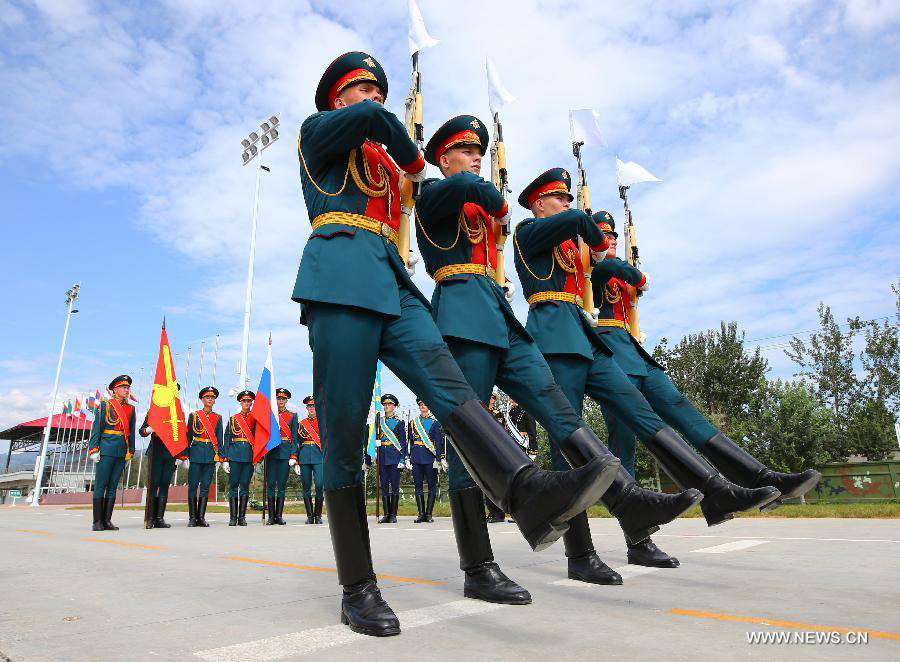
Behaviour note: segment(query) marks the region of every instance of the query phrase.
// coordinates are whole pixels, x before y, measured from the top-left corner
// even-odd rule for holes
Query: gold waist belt
[[[616,319],[600,319],[596,321],[596,326],[603,327],[611,327],[625,329],[625,324],[623,321]]]
[[[324,225],[331,224],[340,224],[363,229],[382,236],[388,239],[396,246],[399,244],[399,237],[397,231],[390,227],[388,224],[366,216],[345,212],[327,212],[316,217],[312,222],[312,229],[316,230]]]
[[[581,306],[583,302],[582,297],[572,293],[556,291],[545,291],[536,293],[528,297],[527,301],[529,305],[545,301],[559,301],[567,303],[572,303]]]
[[[302,445],[314,445],[318,446],[319,445],[317,442],[313,441],[304,441]]]
[[[212,444],[211,440],[210,440],[206,438],[194,437],[193,440],[194,443],[199,443]]]
[[[449,277],[460,274],[471,274],[489,277],[495,280],[495,270],[488,265],[469,263],[448,265],[437,269],[433,276],[434,280],[439,283]]]
[[[106,435],[116,435],[120,436],[123,435],[123,432],[119,430],[104,430],[103,434]]]

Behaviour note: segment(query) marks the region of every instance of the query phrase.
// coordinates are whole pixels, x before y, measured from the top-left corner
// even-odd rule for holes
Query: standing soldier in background
[[[189,517],[188,527],[208,527],[205,516],[213,474],[216,464],[221,461],[220,450],[224,448],[222,417],[211,410],[220,392],[212,385],[200,390],[199,397],[203,405],[202,409],[190,414],[187,421],[187,430],[189,445],[188,500]]]
[[[822,476],[812,468],[801,473],[788,474],[772,471],[741,448],[709,422],[675,386],[661,367],[629,332],[631,297],[634,291],[639,296],[649,288],[649,280],[647,275],[616,256],[617,238],[614,219],[607,211],[594,213],[592,218],[609,240],[609,248],[605,258],[594,265],[592,281],[595,302],[599,309],[596,332],[613,354],[614,360],[659,416],[681,434],[727,478],[745,488],[771,486],[780,490],[782,496],[764,508],[768,510],[778,506],[784,499],[801,496],[814,487]],[[621,459],[623,468],[635,475],[636,441],[635,432],[605,404],[601,408],[609,430],[609,448]],[[649,539],[641,545],[628,545],[628,563],[657,567],[678,567],[679,561],[662,551]]]
[[[133,457],[135,446],[135,410],[128,402],[132,380],[129,375],[120,375],[110,382],[108,388],[113,394],[112,398],[102,402],[91,431],[89,453],[92,460],[97,463],[93,493],[93,531],[118,530],[111,522],[111,516],[114,508],[117,487],[126,462]]]
[[[443,437],[440,424],[432,415],[423,399],[416,399],[421,415],[413,418],[410,425],[409,460],[413,474],[418,515],[414,523],[433,522],[432,514],[436,496],[439,463],[446,465]],[[423,491],[423,483],[426,479],[428,483],[429,492],[426,506]]]
[[[164,519],[167,502],[169,487],[176,469],[176,458],[179,466],[183,463],[189,464],[187,446],[176,456],[172,455],[167,446],[148,423],[149,411],[139,429],[139,434],[145,438],[150,435],[150,444],[147,452],[150,470],[148,474],[148,488],[146,497],[150,502],[149,513],[146,528],[172,528]],[[180,383],[177,388],[180,392]]]
[[[378,461],[382,494],[382,503],[386,513],[378,523],[396,523],[399,498],[399,487],[400,471],[405,465],[408,451],[407,444],[405,422],[396,415],[396,408],[399,402],[393,394],[385,394],[380,400],[384,410],[384,416],[380,418],[380,424],[376,432]]]
[[[485,496],[485,503],[487,510],[487,516],[486,521],[489,523],[500,523],[505,522],[505,512],[489,498]],[[496,389],[491,393],[487,407],[488,410],[498,423],[505,428],[505,418],[498,404]]]
[[[256,423],[249,411],[256,395],[251,391],[245,390],[236,395],[242,410],[231,417],[224,436],[224,445],[223,468],[229,475],[229,505],[230,513],[229,526],[246,526],[246,513],[249,496],[249,486],[253,471],[253,457],[252,442]]]
[[[315,407],[314,399],[311,395],[304,398],[303,402],[306,408],[307,417],[300,421],[299,428],[299,442],[298,465],[293,469],[301,478],[303,492],[304,504],[307,516],[306,524],[322,524],[323,486],[323,458],[322,447]],[[314,481],[316,491],[314,505],[312,498],[312,489]]]
[[[269,503],[269,516],[266,524],[286,525],[283,514],[287,481],[291,466],[297,465],[297,452],[296,441],[298,437],[298,417],[296,413],[287,410],[286,405],[291,396],[291,392],[285,388],[277,388],[276,396],[281,443],[269,451],[266,456],[266,460],[269,464],[267,475],[267,492]]]
[[[525,444],[526,450],[530,457],[535,458],[539,449],[537,435],[536,420],[517,403],[514,400],[510,399],[509,419],[511,424],[521,435]]]

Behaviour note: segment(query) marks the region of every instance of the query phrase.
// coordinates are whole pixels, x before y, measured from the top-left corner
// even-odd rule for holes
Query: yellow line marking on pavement
[[[283,562],[254,559],[237,556],[226,556],[225,559],[230,560],[269,566],[295,569],[314,572],[332,573],[336,573],[336,569],[328,567],[302,565]],[[442,581],[378,574],[377,578],[381,580],[435,586],[446,586],[447,582]]]
[[[849,627],[820,625],[766,618],[748,617],[735,615],[704,612],[677,608],[670,608],[669,614],[724,621],[759,624],[777,627],[802,629],[807,631],[838,632],[844,633],[853,632],[864,632],[875,638],[895,640],[900,640],[900,633],[885,632],[862,628],[853,628]]]
[[[43,535],[52,535],[49,531],[39,530],[18,529],[15,531],[19,532],[36,534]]]
[[[119,545],[128,547],[145,549],[160,550],[164,548],[160,546],[156,546],[139,544],[107,539],[91,538],[83,538],[80,540],[84,541],[104,543]]]

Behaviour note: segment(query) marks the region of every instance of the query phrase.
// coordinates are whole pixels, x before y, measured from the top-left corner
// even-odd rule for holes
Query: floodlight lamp
[[[273,142],[278,139],[279,135],[278,130],[273,128],[269,133],[269,136],[272,142]]]
[[[274,127],[278,126],[279,122],[278,118],[275,116],[271,116],[268,121],[270,125],[274,128]]]
[[[251,157],[247,151],[244,151],[242,154],[243,165],[244,164],[248,163]]]
[[[263,134],[264,134],[269,131],[271,127],[268,123],[265,122],[260,125],[260,127],[262,130]]]
[[[243,148],[246,149],[251,145],[249,144],[251,144],[249,140],[245,138],[241,142]]]
[[[259,139],[259,135],[255,132],[251,132],[249,136],[250,141],[255,144]]]
[[[263,134],[261,140],[263,150],[264,149],[268,146],[270,142],[271,142],[269,137],[267,134]]]
[[[251,158],[256,156],[259,150],[258,149],[254,143],[249,149],[249,151]]]

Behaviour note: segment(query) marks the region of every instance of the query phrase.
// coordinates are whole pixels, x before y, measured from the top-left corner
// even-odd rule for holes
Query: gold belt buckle
[[[388,237],[391,235],[392,229],[387,223],[382,223],[381,226],[381,233],[384,237]]]

